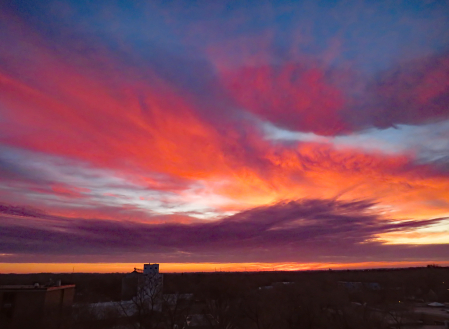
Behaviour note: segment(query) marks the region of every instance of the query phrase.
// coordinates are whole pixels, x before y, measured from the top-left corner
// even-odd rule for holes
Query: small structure
[[[159,274],[159,264],[154,264],[148,263],[150,264],[144,264],[144,266],[143,273],[148,275],[155,274]]]
[[[284,289],[282,288],[289,285],[293,285],[296,283],[294,282],[273,282],[271,285],[267,286],[262,286],[257,289],[262,290],[267,290],[276,289]]]
[[[361,282],[352,282],[338,281],[338,285],[341,287],[345,288],[348,292],[354,292],[361,291],[363,287],[363,286]]]
[[[355,292],[362,291],[363,289],[367,290],[376,291],[381,290],[381,287],[379,283],[373,282],[354,282],[338,281],[338,285],[343,288],[344,288],[349,292]]]
[[[273,281],[272,286],[282,286],[293,285],[296,283],[294,282],[289,282],[283,281],[281,282],[274,282]]]
[[[376,291],[381,290],[381,287],[379,283],[375,282],[367,282],[363,284],[365,288],[372,291]]]
[[[183,329],[187,328],[206,329],[216,325],[216,322],[211,314],[191,314],[186,317],[185,325],[184,325]]]
[[[33,285],[4,285],[0,286],[0,328],[5,329],[20,329],[24,328],[43,329],[64,329],[69,327],[70,321],[70,313],[75,292],[75,285],[60,285],[60,280],[56,285],[52,286],[35,284]]]

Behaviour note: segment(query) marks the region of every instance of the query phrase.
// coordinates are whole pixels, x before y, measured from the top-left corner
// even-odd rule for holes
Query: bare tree
[[[193,294],[182,294],[176,293],[174,294],[169,294],[163,295],[162,300],[162,308],[164,324],[167,329],[172,329],[177,327],[175,326],[181,327],[185,320],[185,318],[188,314],[191,307]]]
[[[238,314],[237,309],[236,301],[232,301],[228,299],[211,299],[206,301],[206,312],[211,316],[210,327],[218,329],[234,329],[238,327],[236,323]]]
[[[267,329],[276,328],[276,312],[273,308],[273,301],[269,299],[272,294],[261,292],[257,292],[248,295],[242,300],[241,309],[245,317],[252,323],[255,328],[260,329]]]
[[[157,273],[153,273],[149,274],[142,274],[138,279],[138,285],[137,294],[129,301],[120,303],[123,312],[128,319],[130,324],[135,328],[143,329],[150,329],[157,328],[161,322],[162,318],[161,312],[162,310],[162,298],[163,278],[161,274]]]
[[[401,302],[397,304],[387,304],[384,310],[386,315],[386,320],[392,323],[395,327],[399,329],[403,327],[408,322],[414,318],[414,313],[412,308],[409,304]]]

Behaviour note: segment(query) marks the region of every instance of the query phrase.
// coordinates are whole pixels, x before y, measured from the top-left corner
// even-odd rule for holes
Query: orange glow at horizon
[[[337,263],[160,263],[160,273],[214,272],[235,272],[290,271],[325,270],[331,269],[338,270],[352,269],[350,270],[365,269],[388,268],[424,267],[430,264],[436,264],[442,266],[449,266],[449,262],[435,261],[430,260],[425,262],[421,261],[378,262]],[[132,272],[134,268],[143,268],[142,263],[0,263],[0,274],[17,273],[15,274],[38,273],[125,273]]]

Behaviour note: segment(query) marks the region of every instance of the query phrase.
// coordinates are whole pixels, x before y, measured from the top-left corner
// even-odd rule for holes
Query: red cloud
[[[342,91],[332,84],[326,72],[318,66],[313,67],[294,63],[289,63],[278,66],[269,66],[244,67],[234,71],[222,72],[222,77],[225,85],[231,94],[242,108],[250,111],[262,118],[275,124],[291,130],[312,131],[322,135],[333,135],[348,132],[350,127],[345,123],[340,113],[345,105],[345,99]]]
[[[72,187],[66,185],[60,184],[54,184],[51,188],[53,192],[59,195],[72,198],[81,198],[85,197],[84,193],[86,192],[90,192],[90,190],[86,188]]]

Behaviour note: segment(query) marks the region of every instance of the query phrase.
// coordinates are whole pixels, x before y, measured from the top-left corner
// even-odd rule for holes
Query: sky
[[[353,268],[418,266],[433,263],[449,265],[449,4],[445,1],[230,1],[38,1],[8,0],[0,3],[0,272],[53,271],[127,271],[141,263],[161,263],[161,271]]]

